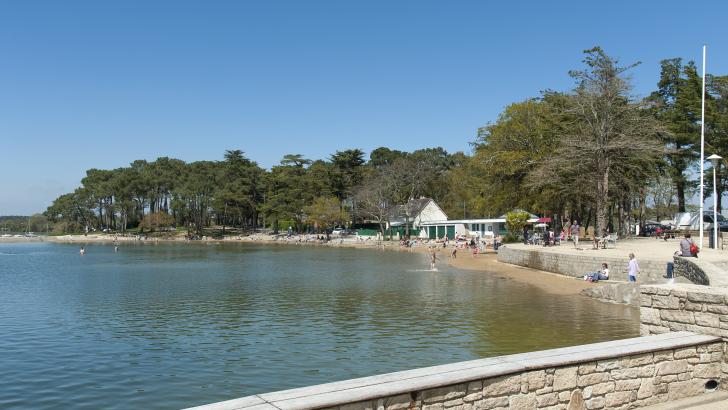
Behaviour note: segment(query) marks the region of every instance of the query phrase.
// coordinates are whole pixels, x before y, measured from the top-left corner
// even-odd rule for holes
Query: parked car
[[[724,232],[728,232],[728,221],[721,214],[717,214],[718,225],[719,227],[719,231]],[[712,212],[708,212],[706,211],[703,216],[703,222],[711,224],[710,229],[712,229],[713,220],[713,216]]]

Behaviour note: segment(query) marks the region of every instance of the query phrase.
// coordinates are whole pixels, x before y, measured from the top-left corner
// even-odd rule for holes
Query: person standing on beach
[[[572,224],[571,225],[571,233],[572,237],[575,247],[579,246],[578,245],[579,238],[580,232],[580,227],[577,220],[574,220]]]
[[[627,267],[629,282],[637,282],[637,274],[641,272],[640,271],[638,263],[635,257],[634,253],[630,253],[629,256],[628,269]]]

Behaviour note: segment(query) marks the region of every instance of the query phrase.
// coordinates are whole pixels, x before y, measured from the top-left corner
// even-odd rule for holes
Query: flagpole
[[[702,250],[703,246],[704,224],[704,141],[705,107],[705,82],[706,60],[706,45],[703,45],[702,66],[702,89],[701,112],[701,133],[700,156],[700,202],[699,207],[700,211],[699,218],[700,223],[699,228],[700,232],[699,246]]]

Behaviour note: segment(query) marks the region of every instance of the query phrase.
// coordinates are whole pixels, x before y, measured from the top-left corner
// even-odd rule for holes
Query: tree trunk
[[[675,182],[676,190],[676,194],[678,201],[678,212],[686,212],[685,203],[685,181],[681,178]]]
[[[596,218],[595,235],[601,237],[606,230],[607,218],[607,209],[609,196],[608,192],[609,176],[609,168],[608,159],[604,158],[599,158],[597,161],[597,169],[600,175],[597,181],[596,206]]]

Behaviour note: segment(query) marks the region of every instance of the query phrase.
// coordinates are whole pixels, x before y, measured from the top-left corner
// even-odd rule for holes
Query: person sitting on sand
[[[593,282],[597,282],[600,280],[608,280],[609,278],[609,273],[608,264],[606,263],[602,263],[602,267],[601,271],[595,272],[584,276],[584,280],[587,281]]]

